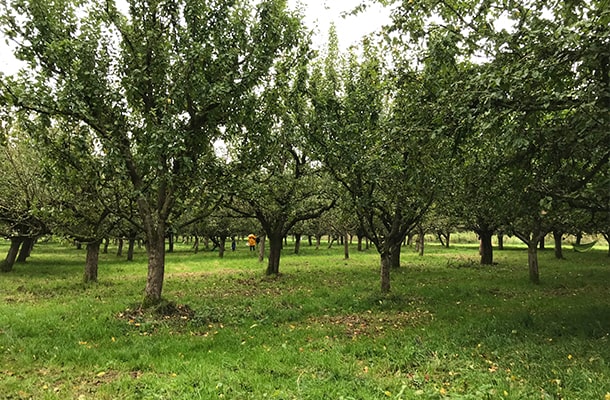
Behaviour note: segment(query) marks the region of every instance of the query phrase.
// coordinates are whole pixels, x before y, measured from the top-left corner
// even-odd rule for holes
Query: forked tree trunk
[[[18,263],[22,263],[26,262],[26,260],[30,255],[36,240],[35,238],[31,237],[26,237],[23,242],[20,249],[19,254],[16,259],[17,264]]]
[[[554,245],[555,257],[558,259],[563,259],[562,242],[563,232],[557,230],[553,230]]]
[[[480,240],[480,265],[493,265],[493,250],[492,241],[493,231],[489,230],[480,230],[476,232],[478,233]]]
[[[8,272],[12,271],[16,259],[19,252],[19,249],[23,242],[23,237],[15,237],[10,239],[11,244],[8,251],[6,258],[3,262],[0,263],[0,271],[4,272]]]
[[[98,281],[98,266],[99,254],[101,242],[100,240],[94,240],[96,241],[88,242],[86,248],[87,252],[83,280],[84,283],[94,283]]]

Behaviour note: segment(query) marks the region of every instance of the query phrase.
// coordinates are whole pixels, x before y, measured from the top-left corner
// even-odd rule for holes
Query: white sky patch
[[[377,4],[370,5],[362,12],[357,15],[347,15],[360,4],[363,0],[288,0],[288,6],[292,9],[302,8],[305,17],[304,22],[307,27],[314,31],[314,46],[321,49],[327,44],[329,28],[333,21],[336,26],[340,49],[344,50],[353,45],[358,45],[363,37],[371,33],[379,31],[383,25],[390,23],[390,9]]]

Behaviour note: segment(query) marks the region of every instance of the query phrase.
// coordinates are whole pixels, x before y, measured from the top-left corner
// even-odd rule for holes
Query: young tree
[[[228,165],[234,172],[230,175],[239,177],[228,183],[233,189],[233,198],[227,205],[243,216],[256,218],[260,223],[269,242],[269,253],[267,275],[279,274],[280,259],[283,239],[298,222],[317,218],[335,205],[335,196],[325,171],[320,164],[313,159],[304,139],[310,129],[315,116],[312,112],[307,92],[308,77],[306,68],[311,54],[307,42],[303,41],[302,46],[280,60],[274,69],[275,73],[250,101],[250,108],[245,109],[251,119],[249,123],[235,128],[248,131],[245,137],[232,143],[233,162]]]
[[[400,249],[406,234],[417,224],[433,201],[437,176],[433,173],[434,155],[440,155],[440,147],[432,141],[432,128],[418,100],[424,91],[416,73],[402,75],[393,81],[381,57],[381,50],[371,43],[365,44],[361,61],[355,54],[351,54],[345,63],[341,63],[335,41],[332,35],[327,57],[314,74],[314,103],[318,116],[318,123],[310,138],[317,145],[320,156],[331,171],[333,176],[350,194],[361,229],[374,244],[381,258],[380,274],[381,291],[386,294],[390,289],[390,268],[400,263]]]

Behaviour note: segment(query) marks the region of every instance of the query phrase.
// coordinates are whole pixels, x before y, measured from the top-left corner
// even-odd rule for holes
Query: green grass
[[[164,296],[178,306],[167,316],[138,312],[146,277],[146,258],[141,249],[131,264],[112,254],[101,255],[98,285],[83,285],[81,281],[85,252],[54,243],[38,244],[27,263],[16,266],[13,272],[0,275],[0,399],[508,399],[610,399],[610,261],[604,244],[587,253],[564,252],[568,260],[555,260],[551,249],[539,253],[542,284],[535,287],[528,282],[527,255],[523,248],[511,243],[506,251],[495,251],[496,267],[479,267],[476,246],[463,239],[448,249],[429,243],[422,258],[405,246],[400,269],[392,271],[392,293],[386,297],[379,294],[378,257],[373,249],[361,253],[352,248],[350,260],[344,260],[342,247],[315,249],[304,244],[300,255],[294,255],[290,246],[284,250],[279,278],[264,277],[264,268],[244,245],[220,259],[212,252],[191,253],[187,245],[179,245],[176,252],[167,256]],[[0,242],[0,252],[5,253],[8,244]]]

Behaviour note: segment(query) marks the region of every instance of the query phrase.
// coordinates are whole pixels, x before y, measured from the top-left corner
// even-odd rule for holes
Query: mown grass
[[[54,243],[38,244],[27,264],[16,266],[13,272],[0,275],[0,398],[13,399],[515,399],[610,399],[610,259],[602,245],[585,254],[566,251],[567,260],[555,260],[551,249],[540,253],[542,284],[535,287],[528,282],[526,250],[515,245],[494,254],[498,265],[483,268],[477,264],[477,245],[456,242],[449,250],[429,243],[423,258],[405,246],[400,269],[392,271],[392,294],[379,295],[378,256],[372,249],[361,253],[352,248],[351,258],[344,261],[342,248],[318,249],[304,245],[300,255],[294,255],[290,246],[284,250],[280,277],[264,277],[264,268],[244,245],[220,259],[212,252],[192,253],[187,245],[178,246],[176,253],[168,254],[164,297],[176,303],[165,316],[137,311],[146,279],[146,259],[141,249],[131,264],[112,254],[101,255],[98,285],[80,284],[85,252]],[[5,252],[7,243],[0,243],[0,251]]]

